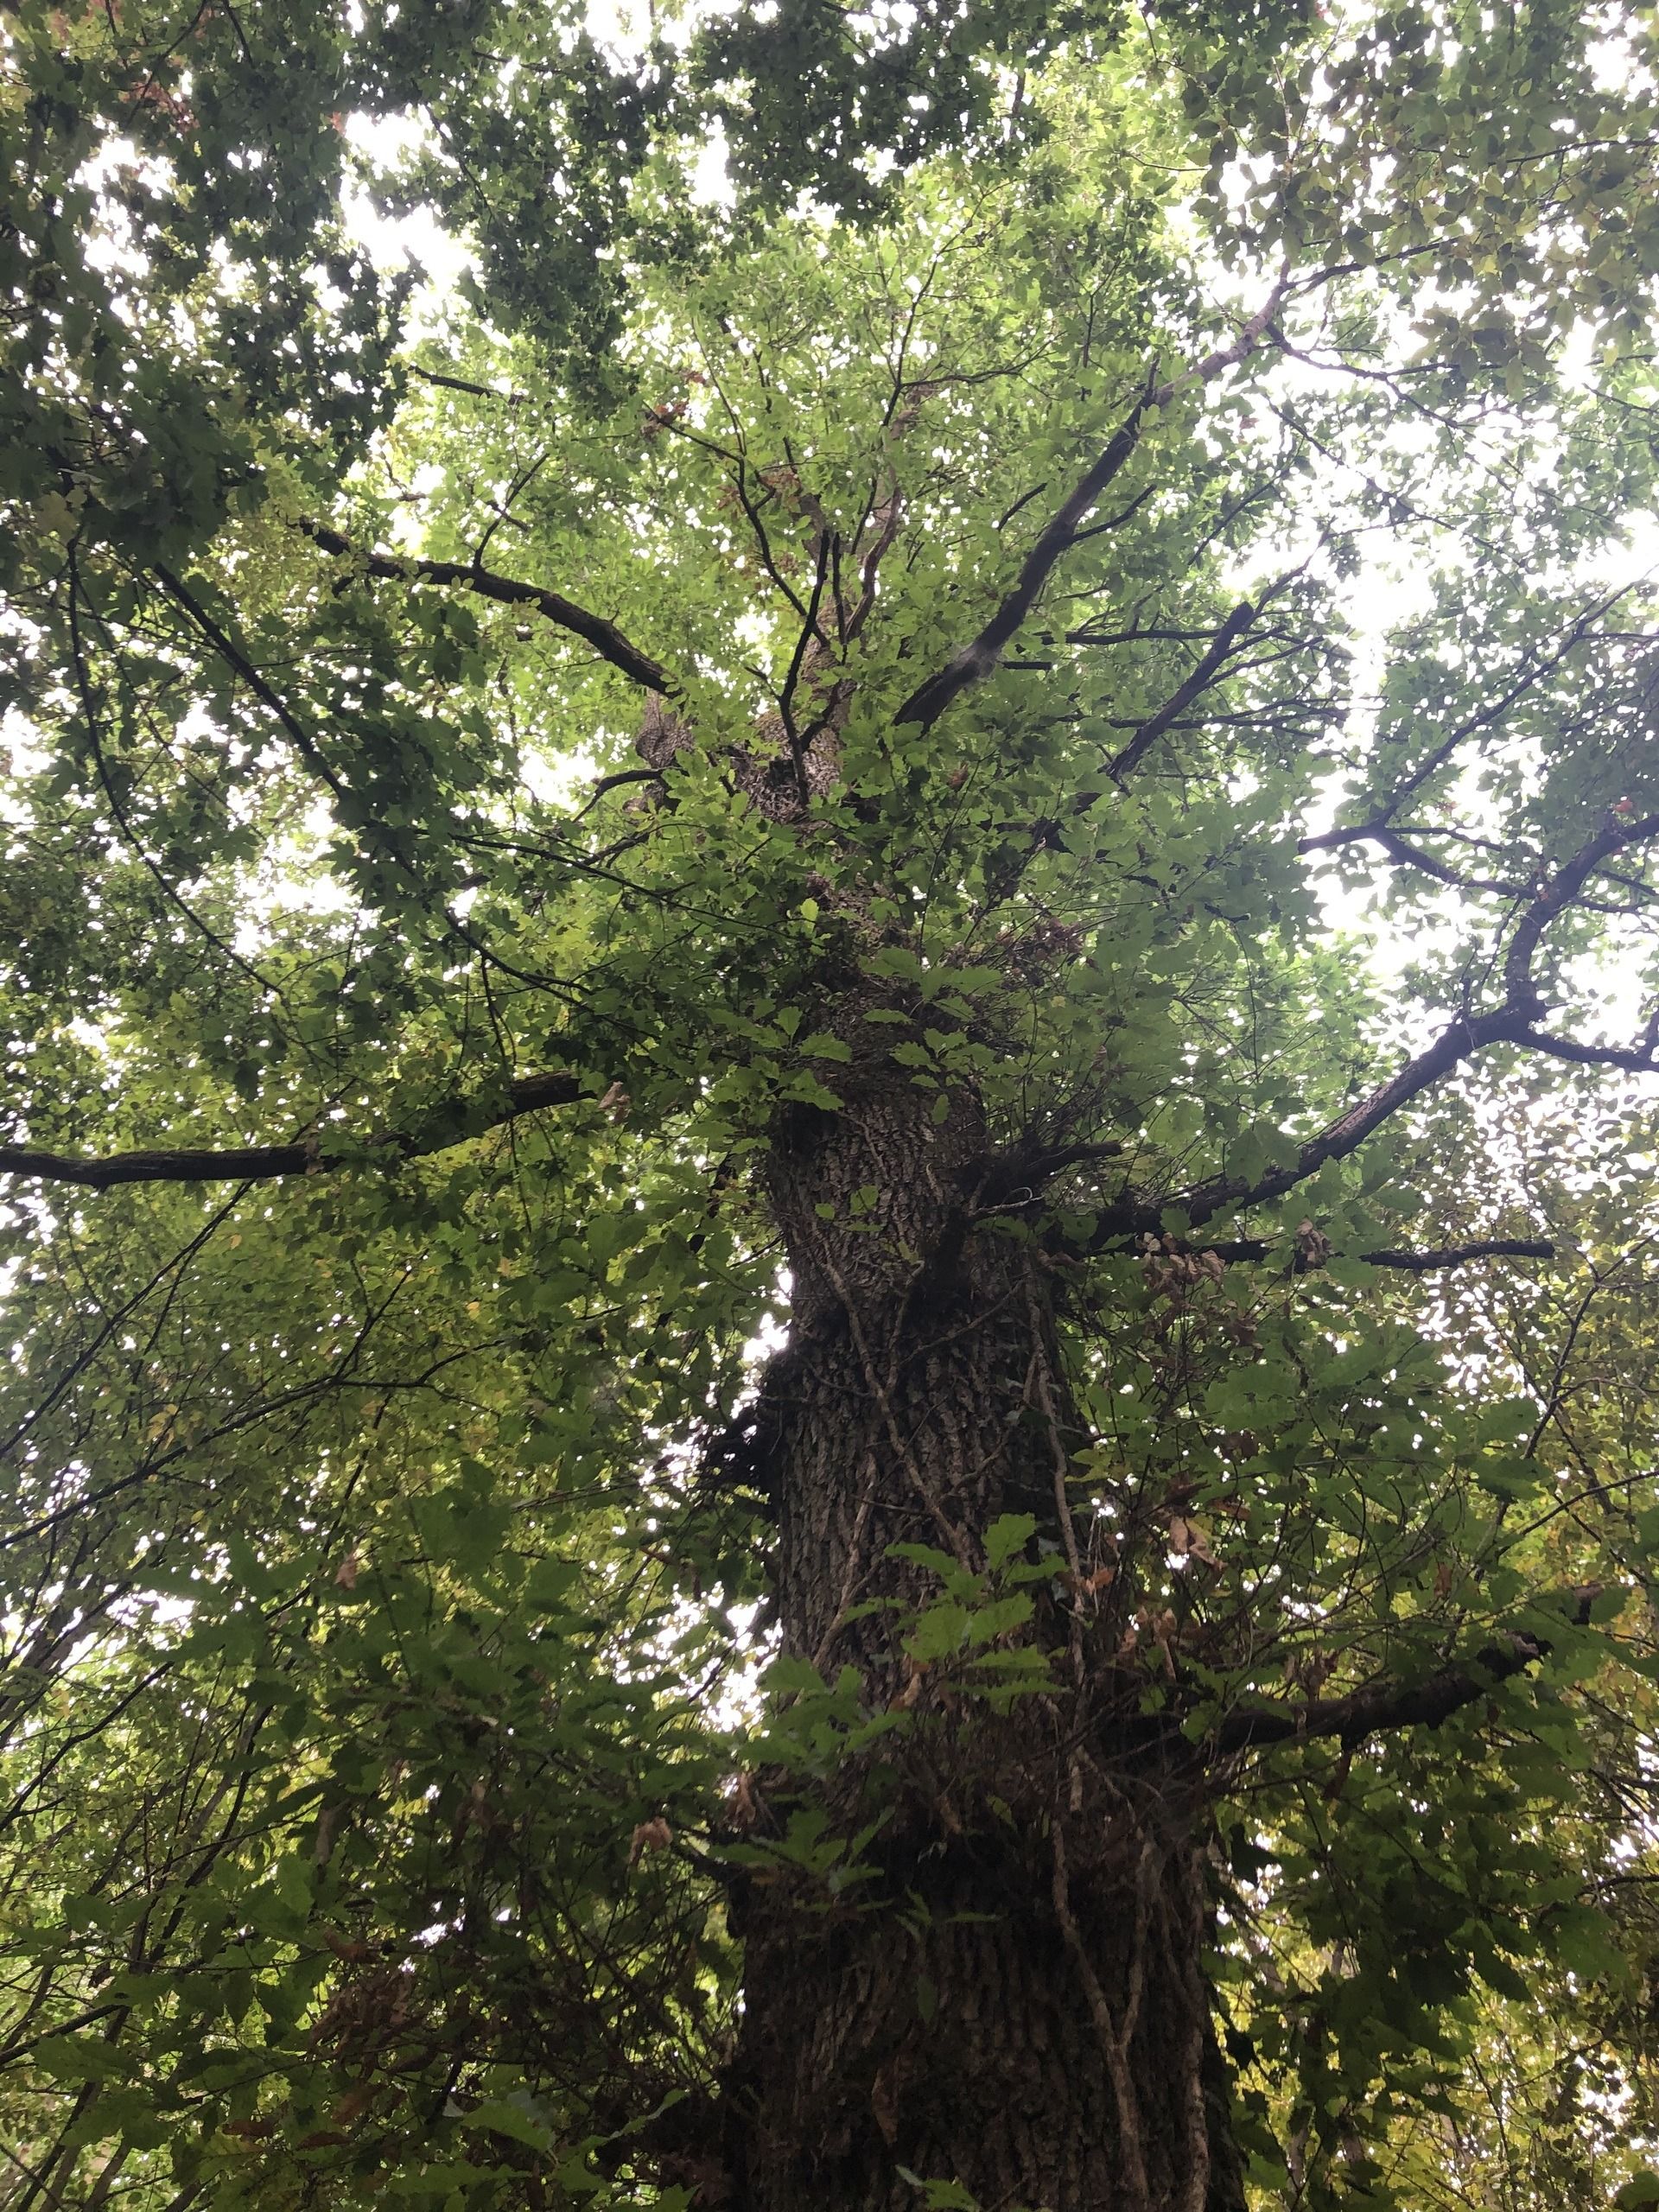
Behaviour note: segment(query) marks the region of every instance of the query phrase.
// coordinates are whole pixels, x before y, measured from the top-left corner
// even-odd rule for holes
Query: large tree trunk
[[[778,1591],[785,1647],[826,1672],[857,1668],[868,1711],[899,1707],[906,1723],[817,1785],[762,1777],[762,1819],[815,1801],[840,1834],[882,1823],[865,1855],[874,1876],[835,1898],[786,1874],[751,1881],[734,1904],[747,1958],[741,2048],[731,2085],[735,2202],[747,2212],[910,2212],[926,2201],[909,2176],[963,2184],[988,2212],[1235,2212],[1243,2203],[1201,1965],[1206,1924],[1201,1804],[1176,1731],[1163,1739],[1140,1713],[1138,1662],[1120,1663],[1128,1579],[1109,1581],[1065,1502],[1067,1455],[1079,1437],[1056,1353],[1052,1277],[1030,1244],[972,1221],[989,1169],[983,1117],[961,1096],[936,1125],[931,1095],[867,1067],[849,1071],[842,1113],[797,1112],[778,1135],[768,1178],[794,1274],[792,1340],[766,1377],[755,1419],[779,1516]],[[872,1598],[923,1603],[938,1586],[928,1570],[887,1556],[893,1542],[919,1541],[977,1568],[988,1523],[1007,1512],[1033,1514],[1055,1560],[1027,1634],[1053,1654],[1054,1693],[1020,1697],[1004,1714],[905,1656],[897,1610],[858,1611]]]

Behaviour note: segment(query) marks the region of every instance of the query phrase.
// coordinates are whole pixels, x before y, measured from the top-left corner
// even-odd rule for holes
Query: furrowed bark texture
[[[1084,1594],[1090,1565],[1063,1503],[1067,1446],[1081,1439],[1055,1350],[1051,1280],[1024,1244],[969,1225],[989,1148],[977,1107],[961,1096],[936,1127],[931,1096],[868,1064],[836,1072],[844,1111],[797,1110],[778,1133],[768,1175],[795,1281],[792,1339],[765,1379],[756,1433],[779,1518],[778,1584],[785,1645],[825,1673],[857,1668],[868,1710],[899,1706],[908,1720],[820,1786],[761,1780],[766,1821],[780,1827],[788,1802],[816,1803],[842,1834],[881,1822],[866,1858],[875,1876],[831,1899],[787,1873],[750,1880],[734,1907],[746,1945],[746,2011],[730,2098],[732,2202],[748,2212],[912,2212],[925,2200],[910,2176],[963,2183],[988,2212],[1241,2212],[1243,2196],[1201,1962],[1206,1920],[1200,1793],[1182,1745],[1137,1724],[1135,1689],[1114,1668],[1123,1593]],[[1057,1549],[1027,1637],[1054,1654],[1055,1693],[1017,1698],[1006,1713],[964,1693],[960,1670],[909,1661],[892,1610],[858,1611],[874,1599],[922,1603],[939,1589],[931,1572],[887,1556],[893,1542],[922,1541],[978,1569],[988,1523],[1008,1512],[1032,1514]]]

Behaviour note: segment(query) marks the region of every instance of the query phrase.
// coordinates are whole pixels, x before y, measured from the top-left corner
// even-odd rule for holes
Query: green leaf
[[[993,1571],[1000,1569],[1018,1553],[1022,1552],[1035,1533],[1037,1523],[1033,1515],[1001,1515],[991,1522],[985,1534],[984,1543],[988,1563]]]
[[[906,1649],[915,1661],[927,1662],[950,1657],[965,1648],[971,1634],[974,1616],[969,1609],[951,1600],[941,1600],[924,1610],[906,1641]]]
[[[38,2064],[54,2079],[73,2083],[104,2082],[122,2078],[129,2069],[119,2050],[104,2038],[85,2034],[50,2036],[35,2046],[34,2055]]]
[[[462,2113],[460,2123],[465,2128],[501,2135],[544,2152],[553,2146],[550,2131],[519,2102],[505,2099],[488,2099]]]

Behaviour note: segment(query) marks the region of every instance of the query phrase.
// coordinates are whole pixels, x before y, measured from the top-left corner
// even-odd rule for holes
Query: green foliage
[[[1216,1762],[1214,1980],[1258,2202],[1515,2208],[1653,2202],[1655,1360],[1649,1001],[1617,1035],[1601,1001],[1651,991],[1654,606],[1620,539],[1656,495],[1648,326],[1659,256],[1649,20],[1575,8],[1010,7],[738,10],[619,60],[566,8],[51,8],[29,2],[3,28],[0,380],[5,1135],[24,1167],[6,1201],[0,1821],[0,2206],[501,2208],[694,2202],[696,2126],[729,2064],[742,1958],[728,1900],[771,1881],[821,1915],[872,1910],[887,1808],[824,1809],[850,1763],[979,1726],[1015,1730],[1069,1679],[1071,1618],[1133,1587],[1112,1658],[1141,1713]],[[995,1519],[965,1560],[928,1536],[893,1548],[920,1597],[887,1604],[895,1681],[774,1649],[766,1471],[724,1453],[790,1300],[765,1165],[779,1132],[835,1116],[872,1060],[944,1131],[971,1096],[1001,1148],[974,1225],[1055,1286],[1056,1354],[1089,1426],[1056,1475],[1080,1555],[1033,1512]],[[904,718],[917,686],[983,632],[1139,400],[1133,448],[982,677],[934,720]],[[1436,1069],[1351,1146],[1322,1145],[1424,1041],[1516,1007],[1503,961],[1539,917],[1526,1001],[1566,1051],[1541,1060],[1519,1027]],[[1224,1744],[1249,1718],[1437,1680],[1484,1668],[1441,1725]],[[340,199],[350,181],[463,238],[469,275],[437,299],[354,235]],[[65,1157],[294,1145],[312,1172],[78,1189]],[[1554,1255],[1423,1274],[1382,1264],[1404,1250],[1548,1236]],[[876,1168],[817,1217],[886,1251],[894,1208]],[[686,181],[715,121],[730,142],[734,204],[695,207]],[[351,117],[408,120],[408,160],[370,177]],[[1256,350],[1149,402],[1272,298]],[[781,800],[817,716],[832,756],[806,807]],[[509,1114],[515,1081],[570,1070],[577,1103]],[[906,2177],[924,2205],[969,2203],[957,2179]],[[672,695],[647,703],[607,625]]]

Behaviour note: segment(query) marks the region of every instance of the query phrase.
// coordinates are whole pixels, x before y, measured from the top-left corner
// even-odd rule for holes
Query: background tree
[[[8,815],[8,1368],[1,2206],[652,2203],[1232,2212],[1247,2204],[1659,2202],[1651,2173],[1651,1213],[1653,609],[1626,535],[1653,498],[1654,54],[1643,20],[1578,9],[745,11],[613,53],[566,10],[296,10],[16,9],[5,28]],[[371,181],[384,209],[435,208],[471,256],[454,296],[419,299],[344,220],[356,115],[397,119],[408,160]],[[736,189],[702,205],[688,187],[718,123]]]

